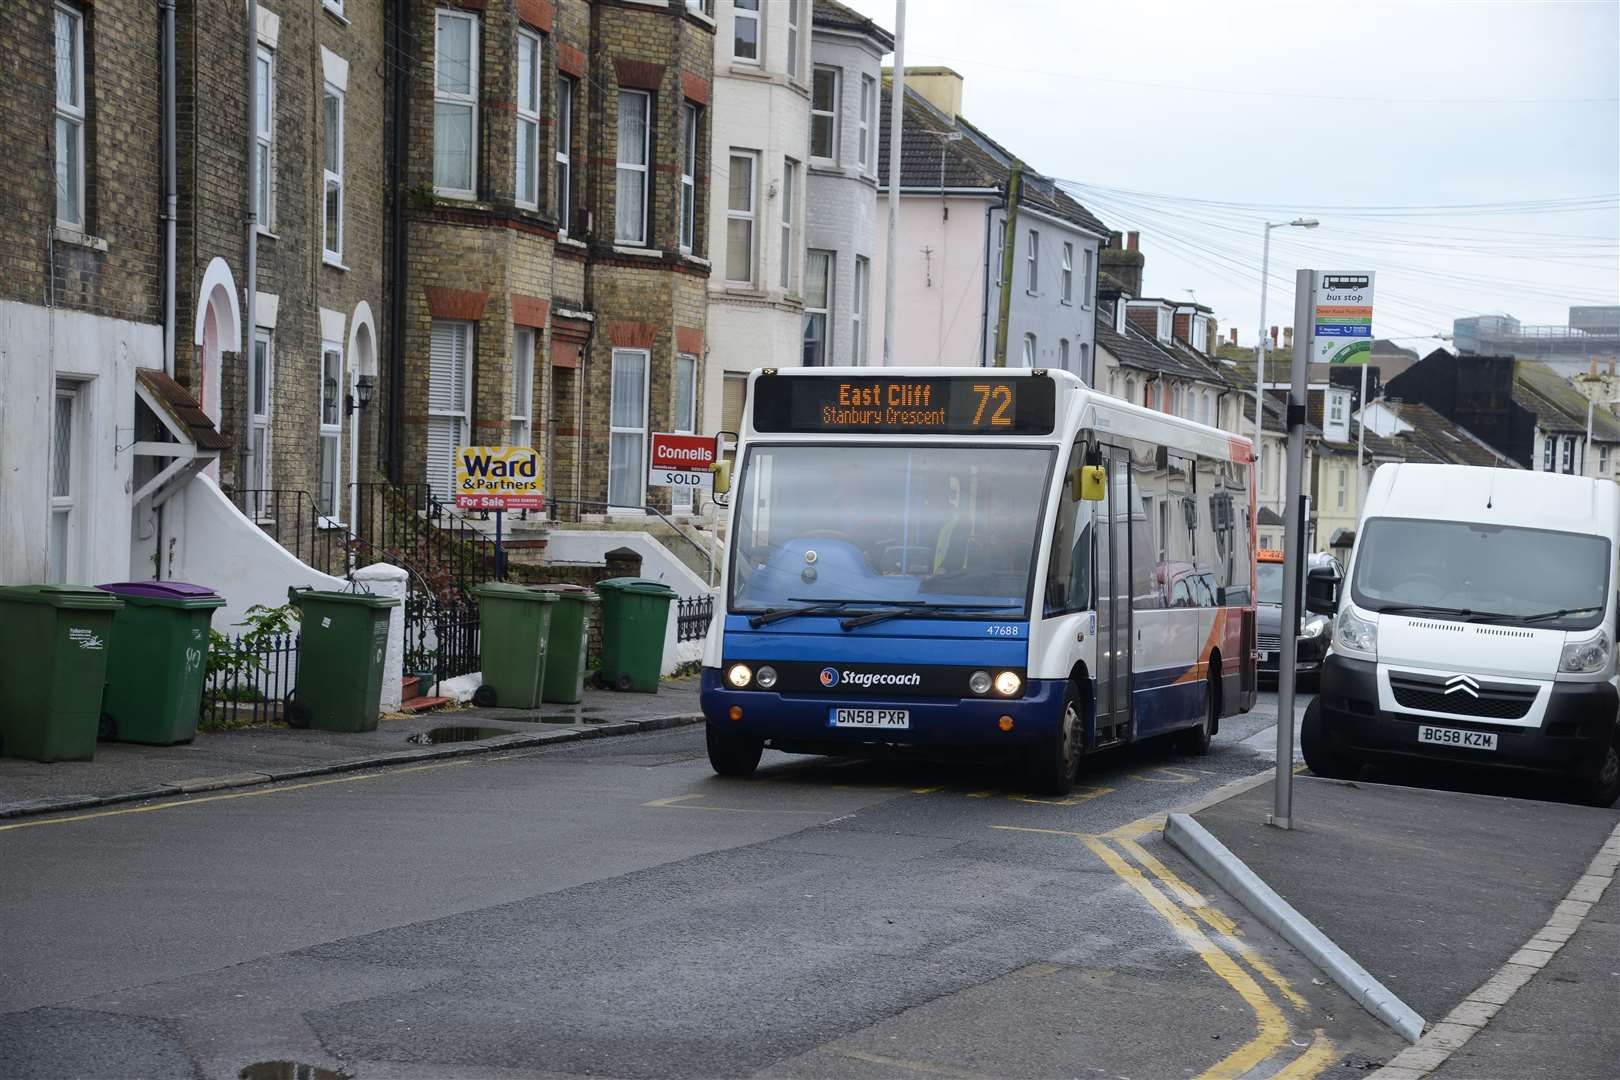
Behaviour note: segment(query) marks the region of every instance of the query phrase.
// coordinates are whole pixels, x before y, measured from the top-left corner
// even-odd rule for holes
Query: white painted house
[[[860,365],[873,362],[874,343],[881,350],[881,327],[874,332],[872,277],[878,248],[886,235],[886,226],[877,214],[879,115],[882,57],[894,47],[891,33],[835,0],[816,0],[812,35],[813,89],[811,108],[811,147],[806,212],[806,253],[802,353],[805,364]]]
[[[949,68],[907,68],[899,200],[900,249],[897,253],[893,364],[978,366],[994,364],[1000,306],[1003,243],[1014,248],[1005,362],[1010,366],[1058,367],[1090,379],[1093,361],[1098,249],[1108,233],[1100,221],[1047,177],[1026,166],[1012,237],[1005,236],[1006,207],[1015,156],[961,116],[962,77]],[[883,222],[888,212],[888,85],[884,86],[880,149],[878,215]],[[885,253],[880,245],[874,266],[873,311],[884,311]]]
[[[749,370],[763,366],[793,366],[799,362],[804,304],[804,211],[812,116],[811,0],[717,0],[711,137],[713,169],[709,214],[711,269],[701,432],[738,431]]]

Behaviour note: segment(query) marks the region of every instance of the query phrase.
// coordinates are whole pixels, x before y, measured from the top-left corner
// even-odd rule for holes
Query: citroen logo
[[[1447,680],[1444,692],[1447,696],[1456,692],[1463,692],[1478,700],[1479,695],[1479,684],[1469,676],[1462,673]]]

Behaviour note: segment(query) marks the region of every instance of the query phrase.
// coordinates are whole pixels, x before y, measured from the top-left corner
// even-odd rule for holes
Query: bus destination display
[[[866,376],[847,378],[783,375],[760,377],[754,384],[754,429],[761,432],[993,435],[1048,435],[1054,430],[1055,382],[1048,378],[1006,375],[986,369],[982,375],[925,378]]]

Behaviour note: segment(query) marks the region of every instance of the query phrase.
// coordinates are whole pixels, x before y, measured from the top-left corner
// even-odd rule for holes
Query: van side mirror
[[[1306,582],[1305,609],[1312,614],[1333,615],[1337,610],[1341,578],[1337,571],[1329,567],[1318,567],[1308,570]]]
[[[1106,470],[1100,466],[1086,465],[1070,472],[1071,500],[1076,502],[1085,501],[1102,501],[1106,493]]]
[[[713,491],[717,494],[725,494],[731,490],[731,478],[732,462],[728,460],[719,460],[714,462],[709,466],[709,470],[713,475]]]

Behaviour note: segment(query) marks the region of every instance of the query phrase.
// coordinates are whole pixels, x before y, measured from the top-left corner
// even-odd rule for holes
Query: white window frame
[[[872,136],[876,127],[875,116],[877,98],[876,81],[870,76],[862,74],[861,81],[860,111],[858,121],[858,164],[863,172],[875,169],[875,156],[872,152]]]
[[[559,73],[557,84],[557,113],[556,144],[554,158],[554,186],[553,201],[558,221],[559,235],[566,236],[569,231],[572,208],[572,193],[571,146],[577,82],[570,77]]]
[[[867,362],[866,315],[869,306],[870,262],[866,256],[855,256],[854,279],[852,287],[852,306],[851,325],[852,329],[851,364],[855,366],[864,366]]]
[[[994,285],[998,287],[1002,285],[1002,280],[1007,232],[1007,221],[1004,216],[998,223],[998,228],[996,250],[994,265]]]
[[[696,178],[698,154],[700,115],[699,106],[687,100],[682,107],[683,127],[681,182],[679,213],[680,217],[679,244],[681,252],[690,254],[695,250],[696,230]]]
[[[266,102],[262,117],[256,104],[254,111],[258,162],[258,172],[254,179],[258,197],[256,203],[258,233],[273,234],[276,224],[276,134],[277,76],[274,50],[260,43],[257,47],[257,60],[262,66],[258,83],[258,93]]]
[[[1064,304],[1073,304],[1073,243],[1065,241],[1062,247],[1061,276],[1060,274],[1061,292],[1060,300]]]
[[[81,573],[80,549],[82,505],[85,483],[85,444],[84,433],[87,429],[84,413],[86,405],[85,383],[77,380],[56,379],[50,423],[52,427],[50,440],[49,511],[47,522],[47,579],[54,583],[70,583]],[[55,429],[60,419],[60,404],[65,398],[68,403],[68,429],[65,441],[67,451],[66,474],[62,494],[58,494],[56,447],[61,433]],[[59,556],[55,537],[58,517],[62,519],[62,540]]]
[[[346,390],[343,349],[340,342],[322,341],[317,402],[318,408],[318,468],[316,498],[318,510],[329,519],[335,519],[342,504],[342,429]],[[336,372],[328,399],[328,359],[336,357]],[[329,500],[325,489],[328,472],[332,480]],[[327,406],[331,408],[333,419],[327,420]]]
[[[812,164],[836,167],[839,159],[839,143],[841,87],[842,70],[833,65],[813,65],[811,83],[810,159]],[[832,99],[830,108],[817,108],[815,89],[817,75],[828,74],[832,80]],[[829,147],[832,152],[828,155],[820,155],[816,153],[815,138],[816,122],[818,118],[825,118],[831,125]]]
[[[793,281],[793,270],[796,264],[796,209],[799,163],[792,158],[784,157],[781,211],[780,286],[784,291],[792,291]]]
[[[345,218],[344,168],[346,122],[346,96],[343,90],[329,82],[324,85],[323,102],[323,126],[326,122],[325,103],[328,98],[336,100],[336,171],[330,167],[332,162],[325,160],[325,145],[323,141],[323,185],[321,218],[323,243],[323,261],[329,265],[342,267]],[[328,228],[326,209],[328,203],[336,192],[336,241]],[[330,133],[323,130],[323,136],[330,138]]]
[[[755,266],[757,262],[758,238],[757,220],[758,216],[759,172],[760,154],[756,151],[732,149],[728,158],[727,219],[725,282],[730,285],[752,286],[755,281]],[[733,266],[731,236],[733,223],[746,223],[749,235],[746,277],[737,277]],[[750,172],[749,195],[749,207],[742,209],[733,207],[731,201],[730,172],[734,172],[742,161],[746,161]]]
[[[631,354],[640,355],[642,363],[640,426],[632,427],[615,425],[612,392],[616,381],[610,368],[610,392],[609,489],[607,495],[609,506],[642,510],[646,503],[648,421],[650,402],[651,352],[645,349],[613,348],[611,361],[612,367],[616,369],[621,357]],[[615,436],[635,434],[639,440],[639,459],[628,472],[636,486],[637,495],[633,501],[615,501],[611,480],[613,472]]]
[[[617,124],[615,130],[615,244],[644,247],[649,245],[649,218],[651,175],[650,147],[652,116],[652,96],[649,91],[622,88],[618,90]],[[618,127],[624,124],[626,104],[640,101],[643,131],[640,163],[628,162],[618,158],[618,147],[622,141],[618,136]],[[618,194],[617,177],[624,173],[640,174],[641,205],[631,207],[637,227],[634,234],[626,229],[626,207],[622,205]]]
[[[686,353],[676,355],[672,384],[672,431],[676,434],[696,434],[697,356]],[[671,491],[672,509],[690,513],[694,499],[693,490],[687,486]],[[683,416],[681,405],[683,382],[686,387],[686,410]]]
[[[430,327],[430,357],[428,403],[428,423],[429,429],[435,419],[451,421],[453,427],[452,452],[441,500],[453,504],[455,479],[455,449],[469,445],[471,385],[471,375],[474,362],[474,325],[473,321],[432,319]],[[459,387],[452,387],[452,400],[447,404],[433,405],[431,339],[440,327],[448,328],[460,338],[464,360]],[[431,487],[433,477],[433,468],[437,463],[429,456],[426,472]],[[456,406],[454,399],[459,393],[460,405]]]
[[[508,446],[531,446],[533,441],[534,366],[538,331],[530,327],[515,327],[514,332],[514,344],[511,377],[511,398],[508,435]]]
[[[819,318],[820,336],[820,361],[814,365],[804,362],[803,354],[803,338],[801,334],[801,362],[806,366],[831,366],[834,362],[834,352],[831,331],[831,314],[835,307],[837,255],[835,251],[827,249],[807,249],[805,279],[803,294],[804,309],[803,326],[807,331],[815,319]],[[813,306],[812,284],[813,276],[809,270],[810,261],[824,259],[826,263],[825,292],[821,306]]]
[[[1562,464],[1562,472],[1566,474],[1574,473],[1574,453],[1576,440],[1574,436],[1566,436],[1563,441]]]
[[[1158,340],[1165,341],[1170,339],[1172,332],[1172,321],[1170,312],[1161,307],[1156,309],[1156,336]]]
[[[344,0],[323,0],[323,7],[340,17],[344,17]]]
[[[1070,347],[1070,341],[1066,337],[1059,340],[1058,363],[1058,367],[1062,370],[1069,371]]]
[[[1034,333],[1025,333],[1023,337],[1023,367],[1028,368],[1038,367],[1038,339]]]
[[[1093,253],[1092,249],[1088,247],[1083,250],[1082,308],[1088,310],[1092,307],[1094,294]]]
[[[803,8],[807,0],[787,0],[787,30],[786,73],[789,79],[799,79],[802,67],[802,35],[801,31]]]
[[[543,41],[540,35],[521,27],[516,34],[517,61],[514,73],[515,141],[514,145],[515,201],[521,208],[538,210],[541,190],[540,163],[540,133],[543,98],[542,92],[544,65]],[[533,58],[527,87],[521,78],[523,52],[527,48],[532,50]],[[532,147],[526,176],[520,150],[526,143]],[[530,106],[524,107],[525,92],[531,97]]]
[[[1348,467],[1340,464],[1337,468],[1337,479],[1336,508],[1340,510],[1346,509],[1348,482]]]
[[[733,25],[731,54],[733,62],[754,65],[762,65],[763,39],[763,23],[760,0],[733,0]],[[737,24],[743,21],[753,22],[754,29],[753,56],[748,56],[738,52]],[[745,2],[754,4],[752,10],[741,5]]]
[[[481,24],[478,16],[465,12],[441,8],[436,11],[435,31],[434,96],[435,111],[441,105],[466,109],[469,114],[469,144],[468,187],[462,188],[438,184],[436,159],[434,163],[434,193],[444,197],[471,200],[476,198],[478,183],[479,111],[478,92],[480,84],[480,40]],[[466,22],[469,26],[469,58],[468,91],[464,93],[440,89],[438,72],[440,57],[438,33],[446,20]],[[438,128],[434,124],[434,159],[437,155]]]
[[[254,334],[254,355],[252,365],[256,370],[259,366],[257,353],[263,349],[263,369],[252,371],[252,383],[255,399],[250,404],[250,434],[249,439],[250,461],[246,488],[264,491],[273,487],[272,456],[274,393],[274,359],[273,336],[270,330],[260,327]],[[256,516],[262,516],[267,508],[262,505],[251,507]]]
[[[56,219],[61,225],[78,230],[87,228],[85,169],[84,157],[87,91],[85,80],[83,11],[73,5],[57,3],[52,18],[54,51],[55,27],[58,16],[65,17],[71,22],[71,95],[65,100],[62,95],[62,71],[56,70],[55,104],[53,130],[57,160],[62,156],[64,135],[71,140],[71,156],[64,169],[58,169],[56,177]],[[62,212],[65,193],[72,201],[71,216],[63,217]],[[58,54],[54,59],[58,64],[61,58]],[[64,181],[69,190],[64,193]]]
[[[1543,455],[1542,472],[1554,472],[1556,459],[1556,439],[1549,434],[1543,433]]]
[[[1027,233],[1027,290],[1030,296],[1039,296],[1039,232],[1035,229],[1029,229]]]

